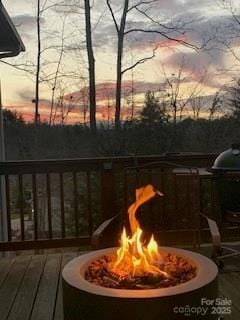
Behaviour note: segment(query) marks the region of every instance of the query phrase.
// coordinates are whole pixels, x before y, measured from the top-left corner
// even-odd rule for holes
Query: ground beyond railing
[[[161,168],[161,161],[168,161],[187,166],[194,166],[202,168],[211,166],[217,154],[169,154],[165,156],[152,156],[130,157],[77,159],[71,160],[17,161],[1,162],[0,167],[1,182],[2,184],[3,230],[5,237],[0,243],[0,251],[8,250],[46,248],[90,244],[92,232],[100,222],[126,209],[127,204],[124,198],[124,191],[126,184],[125,168],[133,166],[142,166],[149,163],[157,163],[158,168]]]

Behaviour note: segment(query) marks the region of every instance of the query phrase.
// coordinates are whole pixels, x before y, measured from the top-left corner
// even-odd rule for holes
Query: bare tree
[[[221,27],[222,26],[218,26],[219,31],[218,33],[217,42],[227,49],[228,52],[230,52],[237,62],[240,62],[240,56],[239,47],[240,46],[236,45],[236,40],[237,42],[239,38],[240,26],[240,7],[236,6],[236,4],[240,5],[237,1],[235,2],[231,0],[219,0],[219,2],[222,8],[228,13],[229,17],[229,18],[233,18],[227,23],[225,23],[224,28],[224,33],[223,31]]]
[[[62,26],[61,35],[61,39],[60,50],[55,73],[52,86],[51,103],[50,113],[49,122],[50,126],[52,123],[53,114],[55,99],[55,95],[58,78],[60,70],[60,68],[64,52],[64,44],[65,36],[64,38],[66,20],[66,16],[64,16]]]
[[[206,101],[205,101],[203,96],[201,95],[200,95],[190,98],[189,103],[191,107],[193,114],[193,119],[195,120],[199,119],[200,114],[206,104]]]
[[[60,89],[60,94],[57,100],[55,111],[55,114],[54,114],[52,123],[54,124],[56,120],[57,117],[60,118],[59,121],[62,125],[66,124],[68,117],[71,112],[75,107],[75,101],[73,101],[73,96],[71,96],[67,98],[66,98],[65,94],[66,94],[64,87]]]
[[[128,114],[127,118],[130,123],[132,123],[134,119],[135,115],[136,104],[135,101],[135,92],[134,75],[134,69],[132,69],[131,72],[131,78],[129,88],[129,90],[126,97],[126,101],[128,108]]]
[[[191,86],[189,85],[186,91],[182,88],[183,84],[187,82],[193,81],[192,77],[193,71],[186,76],[184,73],[185,62],[184,55],[180,65],[176,73],[172,73],[171,76],[167,76],[163,66],[162,68],[165,79],[164,87],[166,91],[167,99],[169,108],[171,112],[174,125],[176,128],[177,118],[179,115],[179,120],[182,120],[186,107],[192,103],[195,99],[201,95],[202,85],[205,79],[207,73],[206,69],[200,77],[198,81],[194,81],[194,85]]]
[[[89,101],[89,90],[87,86],[85,84],[84,86],[81,90],[81,98],[83,109],[83,121],[85,127],[87,124],[87,116]]]
[[[222,101],[222,97],[220,91],[217,91],[215,95],[211,105],[209,109],[209,119],[211,122],[214,118],[214,115],[221,110]]]
[[[129,0],[125,0],[120,25],[118,25],[118,24],[115,17],[109,0],[107,0],[107,4],[111,13],[115,26],[117,33],[118,39],[117,60],[117,67],[116,98],[116,102],[115,121],[115,125],[117,129],[120,125],[120,121],[121,99],[121,92],[122,74],[123,76],[122,67],[123,44],[124,38],[125,28],[127,15],[129,3]]]
[[[212,120],[215,114],[219,114],[227,116],[232,116],[238,119],[240,119],[240,79],[233,79],[230,83],[222,85],[218,91],[216,93],[214,97],[212,105],[209,110],[209,120]]]
[[[93,50],[92,37],[91,16],[91,9],[89,0],[84,0],[85,12],[86,37],[87,50],[88,60],[89,82],[89,92],[90,114],[90,127],[93,133],[97,132],[96,131],[96,95],[95,74],[95,60]]]
[[[41,55],[41,25],[40,21],[41,17],[41,7],[40,9],[41,4],[41,0],[37,0],[37,13],[36,17],[37,25],[37,60],[36,69],[35,88],[35,97],[34,101],[35,105],[35,118],[34,116],[35,122],[35,126],[40,121],[39,108],[39,86],[40,78],[39,80],[40,75],[40,71]]]
[[[178,33],[182,35],[185,33],[184,28],[185,23],[182,23],[180,27],[174,26],[168,26],[161,23],[149,15],[146,6],[158,2],[158,0],[141,0],[137,3],[129,6],[129,0],[124,0],[120,21],[119,23],[115,14],[110,0],[106,0],[107,5],[111,14],[112,19],[114,23],[117,34],[117,68],[116,91],[116,96],[115,127],[118,128],[120,127],[121,99],[121,86],[123,74],[139,65],[144,63],[149,60],[155,57],[155,51],[157,50],[158,46],[155,47],[151,56],[142,58],[137,61],[130,66],[123,69],[122,66],[124,43],[124,38],[128,35],[137,32],[148,34],[156,34],[170,41],[174,41],[191,48],[196,50],[200,48],[192,44],[191,44],[180,38],[175,37],[171,37],[170,33],[173,32]],[[133,11],[136,11],[146,19],[146,21],[151,22],[154,27],[157,27],[157,29],[141,28],[131,28],[126,31],[127,18],[128,14]]]
[[[131,98],[130,102],[131,104],[130,121],[132,123],[134,118],[135,112],[135,101],[134,97],[135,93],[134,80],[134,69],[132,69],[131,72],[131,87],[130,94]],[[132,59],[131,63],[133,64],[133,52],[131,52],[131,61]]]
[[[107,116],[107,128],[109,131],[110,127],[110,124],[112,116],[111,114],[112,100],[111,94],[109,88],[107,84],[104,85],[104,90],[106,98],[106,102]]]
[[[43,49],[42,48],[41,27],[41,23],[42,17],[44,12],[56,6],[56,4],[54,3],[48,4],[48,0],[37,0],[36,25],[37,23],[37,53],[36,64],[35,85],[35,97],[33,101],[35,105],[35,114],[34,118],[35,124],[38,124],[40,120],[39,105],[39,100],[40,84],[41,78],[40,80],[41,62],[41,58],[43,51],[47,48]]]
[[[37,125],[40,121],[39,103],[40,99],[40,84],[42,79],[41,72],[41,59],[43,52],[47,49],[51,49],[49,48],[51,47],[42,49],[42,45],[41,24],[41,20],[42,22],[44,12],[50,9],[55,7],[56,5],[57,4],[53,3],[48,4],[48,0],[37,0],[36,22],[37,30],[37,48],[36,61],[36,65],[32,64],[22,64],[18,65],[18,64],[13,65],[16,69],[25,71],[30,74],[35,75],[35,96],[33,100],[31,101],[35,104],[34,119],[35,125]],[[35,66],[35,71],[32,70],[32,66],[34,68]]]
[[[117,68],[116,91],[116,95],[115,102],[116,106],[115,113],[115,127],[116,129],[120,128],[121,101],[121,90],[122,80],[124,73],[131,70],[139,65],[144,63],[149,60],[155,57],[155,52],[158,47],[154,48],[153,52],[151,56],[142,58],[137,61],[130,66],[123,69],[122,65],[123,55],[124,43],[124,39],[126,35],[136,31],[140,32],[147,32],[147,30],[141,29],[133,29],[125,30],[126,26],[127,18],[128,13],[133,10],[140,10],[139,7],[143,5],[150,4],[159,0],[153,0],[141,1],[137,4],[133,6],[129,6],[129,0],[125,0],[124,3],[120,20],[119,24],[118,22],[113,9],[110,0],[106,0],[107,4],[113,20],[117,34],[117,40],[118,38],[117,45]]]
[[[49,124],[55,123],[55,117],[56,97],[61,95],[61,87],[69,87],[77,82],[82,78],[79,71],[74,69],[74,71],[66,64],[64,64],[64,54],[68,49],[68,57],[69,59],[70,42],[75,31],[72,25],[69,29],[69,24],[67,20],[69,12],[68,7],[70,5],[60,1],[52,0],[36,0],[36,13],[35,17],[36,23],[36,37],[37,43],[35,56],[29,60],[29,56],[23,55],[20,60],[16,60],[10,63],[6,61],[3,62],[21,72],[25,72],[26,76],[33,80],[34,86],[34,95],[32,99],[32,102],[34,106],[34,121],[36,125],[40,120],[40,112],[41,92],[42,86],[48,86],[50,90],[50,107]],[[58,25],[58,30],[55,27],[46,29],[44,23],[48,16],[48,11],[51,15],[55,11],[57,14],[57,19],[62,20],[62,27]],[[74,67],[79,65],[75,62]],[[65,79],[65,84],[61,81]],[[82,6],[80,10],[84,10]],[[68,24],[68,28],[64,27]],[[53,53],[50,56],[49,52]]]

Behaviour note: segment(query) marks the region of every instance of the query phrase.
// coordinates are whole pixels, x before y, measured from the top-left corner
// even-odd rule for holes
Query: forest
[[[235,111],[219,118],[197,118],[195,119],[188,117],[175,122],[171,121],[171,116],[162,109],[158,101],[151,92],[146,93],[145,105],[142,110],[138,120],[126,121],[122,123],[121,128],[110,127],[104,123],[100,123],[95,133],[86,125],[77,124],[73,125],[66,125],[62,124],[50,125],[47,123],[39,123],[37,126],[33,123],[26,123],[21,116],[9,110],[4,110],[4,121],[5,133],[6,155],[7,160],[40,159],[76,158],[116,156],[153,155],[158,155],[166,153],[185,152],[213,153],[222,151],[228,148],[232,143],[240,141],[240,112],[239,114],[240,103],[235,100],[236,106]]]

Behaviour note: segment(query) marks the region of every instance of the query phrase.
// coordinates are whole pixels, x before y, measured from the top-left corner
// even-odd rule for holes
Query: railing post
[[[4,176],[1,175],[0,178],[0,241],[6,242],[7,240],[8,242],[8,235],[7,218],[6,199],[6,195],[5,184]]]
[[[112,217],[117,214],[116,210],[115,195],[115,185],[114,172],[112,162],[106,162],[104,163],[103,164],[103,168],[101,174],[101,208],[102,216],[103,220],[106,220]]]

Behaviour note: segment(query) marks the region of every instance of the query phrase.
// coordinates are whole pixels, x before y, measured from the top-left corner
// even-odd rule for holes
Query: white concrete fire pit
[[[86,280],[85,275],[87,269],[91,262],[97,260],[102,256],[112,254],[116,252],[117,248],[111,248],[102,250],[98,250],[78,257],[69,262],[62,271],[63,289],[63,298],[64,314],[65,320],[163,320],[186,319],[217,319],[217,316],[211,314],[211,308],[205,316],[197,314],[196,307],[201,307],[201,301],[203,298],[208,299],[216,299],[218,296],[218,291],[217,278],[218,270],[215,264],[209,259],[202,255],[190,251],[168,247],[161,247],[160,251],[176,255],[185,259],[196,268],[196,274],[194,278],[186,282],[165,288],[135,290],[131,289],[114,289],[101,286],[90,282]],[[188,307],[192,308],[189,316],[185,316],[183,312],[184,306],[188,311]]]

